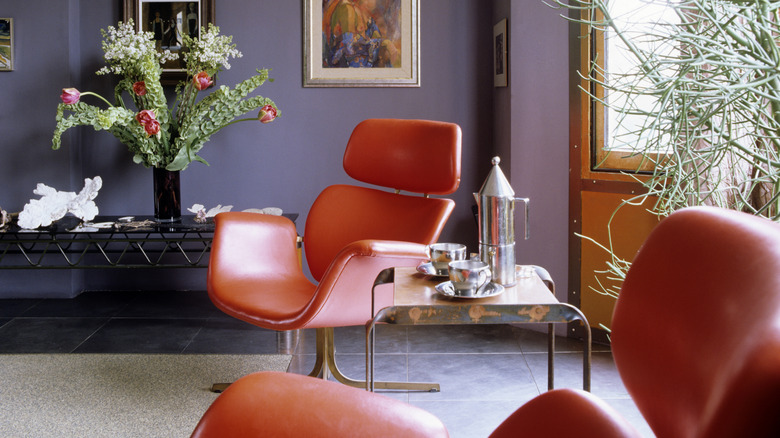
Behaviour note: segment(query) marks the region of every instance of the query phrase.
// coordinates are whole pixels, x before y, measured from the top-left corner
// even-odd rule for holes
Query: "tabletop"
[[[394,306],[445,305],[484,304],[555,304],[559,302],[537,274],[531,270],[523,270],[521,266],[517,266],[518,275],[516,285],[504,287],[504,291],[496,296],[479,298],[452,298],[439,294],[435,289],[436,285],[448,279],[444,277],[438,277],[428,276],[420,273],[413,267],[395,267],[395,277]],[[530,273],[525,276],[520,276],[521,271]]]

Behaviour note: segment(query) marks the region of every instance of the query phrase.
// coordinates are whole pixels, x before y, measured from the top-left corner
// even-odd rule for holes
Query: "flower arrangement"
[[[94,92],[81,92],[74,88],[64,88],[61,97],[62,103],[58,105],[52,149],[60,149],[62,134],[69,128],[80,125],[91,125],[97,130],[106,130],[127,146],[134,155],[133,161],[147,166],[173,171],[184,170],[193,160],[208,164],[198,153],[212,134],[229,125],[243,121],[271,122],[280,114],[274,102],[261,96],[246,97],[268,79],[268,69],[257,70],[257,74],[238,84],[232,89],[224,85],[204,96],[206,90],[213,87],[215,77],[220,70],[230,68],[229,59],[243,56],[232,42],[232,37],[219,35],[219,28],[211,24],[207,28],[201,28],[201,37],[195,40],[184,34],[182,55],[186,66],[186,79],[177,85],[175,103],[169,108],[160,79],[162,71],[161,64],[178,56],[168,51],[158,52],[151,32],[135,31],[133,20],[101,31],[104,39],[102,43],[106,65],[96,74],[116,74],[122,77],[115,89],[114,104]],[[80,101],[84,96],[95,96],[105,104],[105,109]],[[238,119],[242,114],[260,108],[257,118]],[[128,109],[123,98],[126,91],[137,110]]]

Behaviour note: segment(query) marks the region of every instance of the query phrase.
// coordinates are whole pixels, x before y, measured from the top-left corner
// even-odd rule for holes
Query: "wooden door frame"
[[[603,122],[595,121],[593,103],[580,87],[590,87],[591,83],[581,78],[579,71],[588,71],[591,57],[591,38],[581,38],[588,29],[583,25],[572,22],[569,29],[569,50],[570,70],[569,93],[570,97],[569,124],[569,227],[568,251],[569,257],[568,302],[582,309],[581,295],[582,259],[582,238],[577,236],[582,232],[582,191],[591,191],[618,194],[636,194],[644,190],[643,186],[630,176],[614,171],[592,171],[593,155],[593,132],[599,126],[603,127]],[[592,330],[593,342],[608,343],[608,332],[595,326]],[[568,333],[577,338],[583,338],[582,327],[578,324],[569,324]]]

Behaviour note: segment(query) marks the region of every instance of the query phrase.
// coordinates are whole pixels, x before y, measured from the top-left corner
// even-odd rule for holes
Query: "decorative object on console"
[[[4,228],[5,226],[11,222],[11,218],[7,211],[6,211],[0,207],[0,229]]]
[[[208,210],[201,204],[195,204],[186,210],[196,215],[195,222],[204,223],[208,221],[208,218],[212,218],[219,213],[231,211],[233,206],[229,205],[223,206],[220,204]],[[243,212],[247,212],[280,216],[283,214],[283,209],[276,207],[267,207],[261,209],[253,208],[242,210]]]
[[[232,210],[233,205],[227,205],[223,207],[221,204],[206,211],[205,207],[201,204],[194,204],[193,206],[187,209],[187,210],[196,215],[194,220],[199,223],[205,223],[208,218],[216,216],[216,214],[223,212],[228,212]]]
[[[269,79],[267,69],[257,70],[257,74],[236,85],[233,89],[223,85],[211,93],[199,99],[199,93],[213,87],[215,77],[220,70],[230,68],[229,59],[243,56],[232,42],[232,37],[219,35],[219,28],[209,23],[208,29],[201,28],[200,39],[182,35],[187,77],[176,86],[176,102],[169,108],[161,81],[161,64],[176,56],[168,51],[159,52],[156,48],[153,33],[134,30],[133,20],[101,31],[104,37],[102,44],[107,65],[99,70],[98,74],[114,73],[123,77],[116,86],[114,105],[94,92],[81,92],[74,88],[64,88],[56,117],[57,124],[52,141],[52,149],[60,149],[62,133],[73,126],[90,125],[97,130],[106,130],[127,146],[134,155],[133,161],[145,166],[172,172],[184,170],[193,160],[208,164],[198,153],[212,134],[229,125],[243,121],[271,122],[280,114],[273,100],[260,96],[246,97]],[[160,184],[159,188],[170,192],[155,193],[155,218],[162,221],[174,221],[180,218],[181,207],[178,189],[171,185]],[[106,109],[80,102],[81,96],[95,96],[105,104]],[[128,109],[123,98],[124,91],[128,94],[138,111]],[[259,108],[257,117],[238,119],[240,115]],[[178,181],[178,175],[164,175],[159,177],[173,183]],[[173,205],[157,204],[166,200],[171,201]]]
[[[25,205],[23,211],[19,213],[18,220],[19,227],[25,229],[34,229],[43,226],[48,226],[70,213],[84,221],[91,221],[98,213],[98,208],[94,201],[102,185],[102,180],[99,175],[92,179],[86,178],[84,187],[79,193],[59,191],[40,182],[33,192],[42,197],[38,199],[33,199]]]
[[[283,213],[283,209],[276,207],[264,207],[266,208],[259,209],[253,208],[242,210],[244,212],[251,212],[255,213],[273,215],[277,216],[281,216]]]

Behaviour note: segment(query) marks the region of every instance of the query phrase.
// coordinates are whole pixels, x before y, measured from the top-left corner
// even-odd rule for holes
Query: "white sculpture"
[[[92,179],[86,178],[84,188],[77,194],[73,192],[61,192],[40,182],[33,193],[42,197],[38,199],[31,199],[29,203],[25,205],[23,211],[18,214],[18,225],[24,229],[33,229],[43,226],[48,226],[65,216],[67,213],[71,213],[83,221],[92,221],[99,212],[94,200],[102,186],[102,180],[99,175]]]

